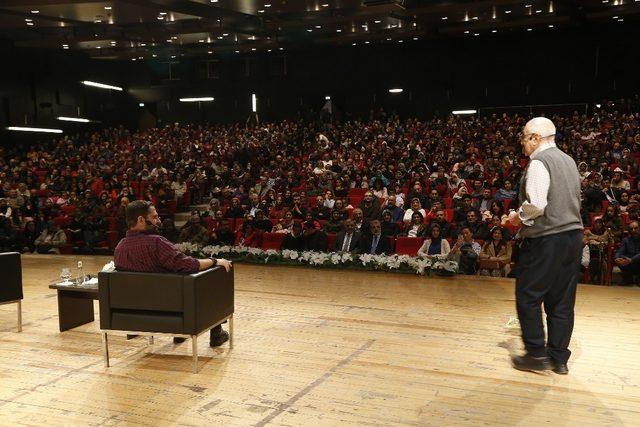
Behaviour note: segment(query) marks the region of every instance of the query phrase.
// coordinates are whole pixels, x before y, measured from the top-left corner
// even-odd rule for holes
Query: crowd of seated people
[[[152,201],[163,218],[163,234],[171,241],[319,250],[346,250],[364,253],[442,254],[459,261],[461,271],[468,274],[506,275],[517,250],[512,241],[518,231],[501,223],[502,216],[518,206],[519,182],[528,161],[521,153],[518,135],[529,117],[505,114],[482,117],[446,117],[423,121],[383,116],[364,121],[326,122],[285,121],[248,128],[240,125],[216,126],[171,125],[134,133],[120,127],[21,147],[0,146],[0,249],[47,253],[112,249],[125,232],[124,210],[128,203],[139,198]],[[640,118],[637,98],[631,101],[604,104],[590,113],[551,117],[557,127],[556,144],[577,161],[582,181],[585,242],[592,256],[587,269],[597,279],[603,275],[602,257],[623,268],[627,258],[613,256],[623,240],[632,238],[630,226],[640,216],[640,180],[636,180],[640,150]],[[173,214],[205,200],[207,209],[195,210],[183,228],[174,226]],[[592,238],[606,232],[607,239]]]

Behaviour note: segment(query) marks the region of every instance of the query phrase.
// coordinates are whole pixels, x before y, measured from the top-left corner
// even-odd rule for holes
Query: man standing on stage
[[[525,125],[521,139],[524,154],[531,160],[521,181],[519,196],[521,207],[509,214],[508,219],[514,226],[523,225],[519,233],[523,239],[517,266],[516,293],[516,303],[526,355],[512,357],[513,366],[518,370],[539,371],[551,369],[558,374],[568,374],[567,362],[571,353],[568,348],[574,324],[574,309],[579,267],[582,250],[582,223],[580,213],[580,180],[577,168],[573,159],[555,146],[555,126],[548,118],[540,117],[531,120]],[[546,347],[541,308],[542,302],[546,311],[548,336]]]

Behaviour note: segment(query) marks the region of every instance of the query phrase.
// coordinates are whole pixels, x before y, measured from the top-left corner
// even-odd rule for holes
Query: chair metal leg
[[[104,365],[107,369],[109,366],[109,360],[108,341],[108,337],[107,333],[102,333],[103,351],[103,355]]]
[[[233,315],[231,315],[228,320],[229,326],[229,347],[232,348],[233,346],[234,329],[233,328],[234,325],[233,320]]]
[[[22,332],[22,307],[21,300],[18,300],[17,305],[17,324],[18,324],[17,328],[18,332]]]
[[[193,335],[191,336],[192,342],[193,364],[193,373],[197,373],[198,358],[197,341],[197,335]]]

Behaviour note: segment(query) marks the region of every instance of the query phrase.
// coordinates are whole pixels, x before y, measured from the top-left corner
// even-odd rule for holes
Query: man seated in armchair
[[[114,252],[114,261],[116,269],[122,271],[154,273],[193,273],[207,269],[217,265],[224,267],[228,273],[232,267],[232,263],[225,259],[217,259],[213,258],[197,259],[186,255],[178,250],[170,241],[158,234],[158,230],[161,224],[158,213],[151,202],[140,200],[129,203],[126,208],[126,219],[128,230],[125,237],[119,243]],[[219,325],[210,331],[210,345],[213,347],[221,345],[229,339],[228,333]],[[173,342],[180,343],[186,339],[175,337]]]

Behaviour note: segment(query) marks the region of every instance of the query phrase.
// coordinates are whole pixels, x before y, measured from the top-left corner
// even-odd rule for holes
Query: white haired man
[[[574,324],[574,311],[578,272],[581,259],[583,226],[580,214],[580,176],[574,160],[555,146],[555,126],[548,118],[540,117],[531,120],[525,125],[521,139],[524,154],[531,159],[521,181],[520,192],[520,209],[510,212],[508,219],[514,226],[523,225],[519,233],[522,238],[520,255],[516,269],[516,303],[526,355],[512,357],[513,366],[518,370],[539,371],[551,369],[558,374],[568,374],[567,362],[571,353],[568,348]],[[541,310],[542,302],[545,307],[548,335],[546,345]]]

